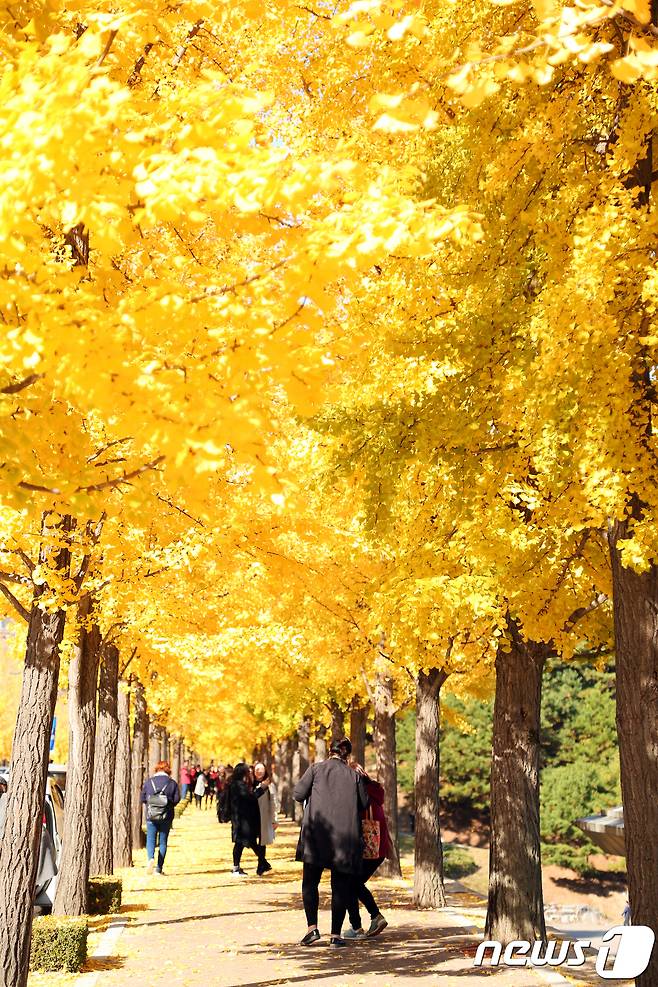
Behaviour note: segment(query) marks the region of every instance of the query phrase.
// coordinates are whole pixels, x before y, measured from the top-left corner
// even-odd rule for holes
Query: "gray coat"
[[[331,758],[311,765],[294,788],[294,799],[299,802],[306,802],[296,859],[320,867],[333,868],[344,873],[359,873],[362,866],[363,845],[361,832],[360,811],[368,807],[368,797],[363,778],[339,758]]]

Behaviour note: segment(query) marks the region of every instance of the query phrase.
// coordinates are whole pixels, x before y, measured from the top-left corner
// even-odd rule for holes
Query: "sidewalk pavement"
[[[65,981],[75,987],[266,987],[297,984],[321,987],[425,987],[437,984],[476,987],[492,977],[497,987],[541,987],[541,983],[567,983],[559,975],[520,968],[474,969],[473,958],[479,941],[477,897],[450,881],[448,908],[436,911],[416,911],[411,906],[411,880],[374,879],[369,883],[389,926],[381,936],[338,950],[327,947],[330,924],[328,874],[322,879],[320,916],[321,944],[302,948],[298,943],[306,929],[300,894],[301,866],[293,861],[298,829],[288,822],[280,825],[275,845],[267,851],[274,870],[258,879],[254,855],[246,849],[242,859],[249,878],[234,878],[231,874],[230,825],[218,825],[214,811],[190,807],[176,824],[170,838],[164,876],[147,875],[141,859],[138,867],[124,873],[123,919],[128,920],[112,956],[91,959],[87,973]]]

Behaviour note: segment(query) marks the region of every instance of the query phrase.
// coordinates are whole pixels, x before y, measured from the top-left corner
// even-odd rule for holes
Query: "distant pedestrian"
[[[384,808],[384,789],[379,783],[369,777],[360,765],[351,765],[355,770],[363,775],[370,804],[361,814],[364,833],[364,857],[361,873],[355,880],[354,892],[348,905],[350,927],[344,934],[344,938],[357,939],[378,936],[389,925],[381,913],[371,892],[366,883],[386,858],[390,858],[394,852],[388,829]],[[359,910],[359,901],[365,906],[371,918],[371,922],[367,932],[363,930]]]
[[[255,762],[253,770],[255,787],[253,792],[257,795],[260,814],[260,842],[263,847],[274,843],[276,830],[278,826],[277,818],[278,814],[277,791],[276,786],[272,783],[265,765],[261,762]],[[268,863],[266,868],[261,872],[264,873],[272,868]],[[270,785],[265,785],[266,780]]]
[[[174,818],[174,808],[180,800],[180,792],[177,784],[171,777],[171,768],[169,762],[161,761],[156,765],[154,775],[144,783],[140,798],[141,803],[146,805],[147,831],[147,872],[152,873],[154,869],[157,874],[162,874],[167,848],[168,837]],[[158,844],[157,865],[154,860],[156,844]]]
[[[206,780],[204,772],[203,772],[198,765],[198,773],[197,773],[194,791],[194,796],[198,810],[202,808],[202,802],[205,795],[206,787]]]
[[[294,800],[305,803],[304,813],[296,859],[303,862],[302,896],[309,930],[301,941],[301,945],[311,945],[321,939],[318,928],[319,884],[324,868],[331,870],[332,910],[330,945],[338,947],[347,945],[341,934],[342,926],[354,887],[355,880],[361,873],[363,862],[363,851],[359,813],[368,807],[368,798],[363,777],[351,768],[347,762],[352,749],[350,740],[345,738],[332,745],[328,759],[314,763],[296,784],[294,791]]]
[[[249,776],[250,770],[246,763],[242,762],[235,766],[229,791],[231,815],[233,850],[233,875],[239,877],[248,876],[241,866],[242,854],[245,846],[250,848],[258,859],[257,874],[260,876],[271,868],[265,857],[265,847],[260,844],[260,813],[258,805],[259,798],[252,789]],[[270,785],[265,779],[261,784],[261,797]]]
[[[191,779],[191,771],[189,761],[185,760],[181,769],[181,797],[184,801],[187,798],[190,791]]]

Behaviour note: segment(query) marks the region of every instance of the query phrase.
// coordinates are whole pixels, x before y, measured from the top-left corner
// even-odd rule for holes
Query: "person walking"
[[[260,844],[264,847],[274,844],[275,832],[278,825],[277,818],[278,810],[276,786],[272,783],[265,765],[261,762],[256,762],[253,768],[254,784],[255,782],[254,793],[258,799],[258,805],[260,813]],[[272,869],[269,862],[264,859],[260,872],[261,876]]]
[[[308,929],[300,944],[308,947],[321,939],[318,927],[319,885],[323,870],[327,867],[331,872],[332,907],[330,946],[341,947],[348,944],[341,934],[342,926],[354,887],[355,878],[361,874],[363,862],[363,847],[359,813],[368,807],[368,798],[363,777],[349,766],[348,761],[353,746],[347,737],[331,745],[329,757],[310,766],[295,786],[293,796],[296,801],[305,803],[304,812],[296,858],[303,863],[302,894]]]
[[[378,782],[370,778],[360,764],[353,764],[354,770],[363,776],[369,800],[369,808],[361,812],[362,826],[364,833],[364,857],[361,873],[356,880],[355,892],[348,903],[348,913],[351,927],[344,932],[344,938],[351,939],[369,938],[378,935],[387,927],[388,923],[381,913],[367,883],[384,860],[392,856],[393,848],[388,829],[384,808],[384,789]],[[359,908],[359,901],[364,905],[370,916],[371,922],[367,931],[363,930]]]
[[[202,809],[202,802],[205,795],[206,787],[206,780],[204,772],[201,770],[200,766],[197,766],[198,769],[194,789],[194,794],[196,805],[198,809]]]
[[[245,846],[250,848],[258,859],[257,875],[261,875],[272,868],[265,858],[265,847],[260,844],[260,814],[258,805],[259,797],[252,789],[250,781],[250,769],[248,764],[241,762],[233,769],[229,798],[231,814],[233,852],[233,866],[232,875],[240,877],[248,876],[241,866],[242,854]],[[268,780],[264,779],[260,787],[260,797],[262,797],[269,786]]]
[[[191,784],[191,774],[189,761],[185,760],[181,769],[181,797],[183,800],[187,799]]]
[[[147,779],[142,788],[140,802],[146,806],[147,831],[146,837],[147,859],[147,870],[149,874],[153,872],[155,865],[155,873],[161,875],[167,850],[168,837],[174,818],[174,808],[180,800],[179,786],[171,777],[171,768],[169,762],[161,761],[156,764],[154,775]],[[157,864],[154,863],[156,843],[158,844]]]

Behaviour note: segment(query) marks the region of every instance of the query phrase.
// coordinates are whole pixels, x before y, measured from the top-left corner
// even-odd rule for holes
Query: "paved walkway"
[[[230,876],[230,827],[217,824],[215,813],[190,807],[178,822],[171,836],[165,876],[147,876],[142,866],[125,873],[123,917],[128,922],[111,956],[91,960],[86,974],[61,981],[79,987],[211,987],[261,987],[306,984],[316,987],[426,987],[437,984],[473,987],[494,977],[497,987],[541,987],[542,979],[536,971],[521,969],[476,970],[472,964],[478,940],[476,907],[478,899],[456,885],[449,885],[449,908],[436,912],[417,912],[411,906],[411,880],[373,880],[372,888],[390,927],[380,937],[339,950],[328,949],[329,888],[323,879],[320,922],[324,943],[306,949],[297,943],[306,930],[300,897],[301,866],[293,862],[297,831],[289,822],[280,827],[270,857],[274,870],[264,878],[256,877],[254,856],[247,850],[242,861],[250,876],[240,880]],[[59,987],[59,982],[51,973],[47,983]],[[31,978],[31,987],[42,983]]]

